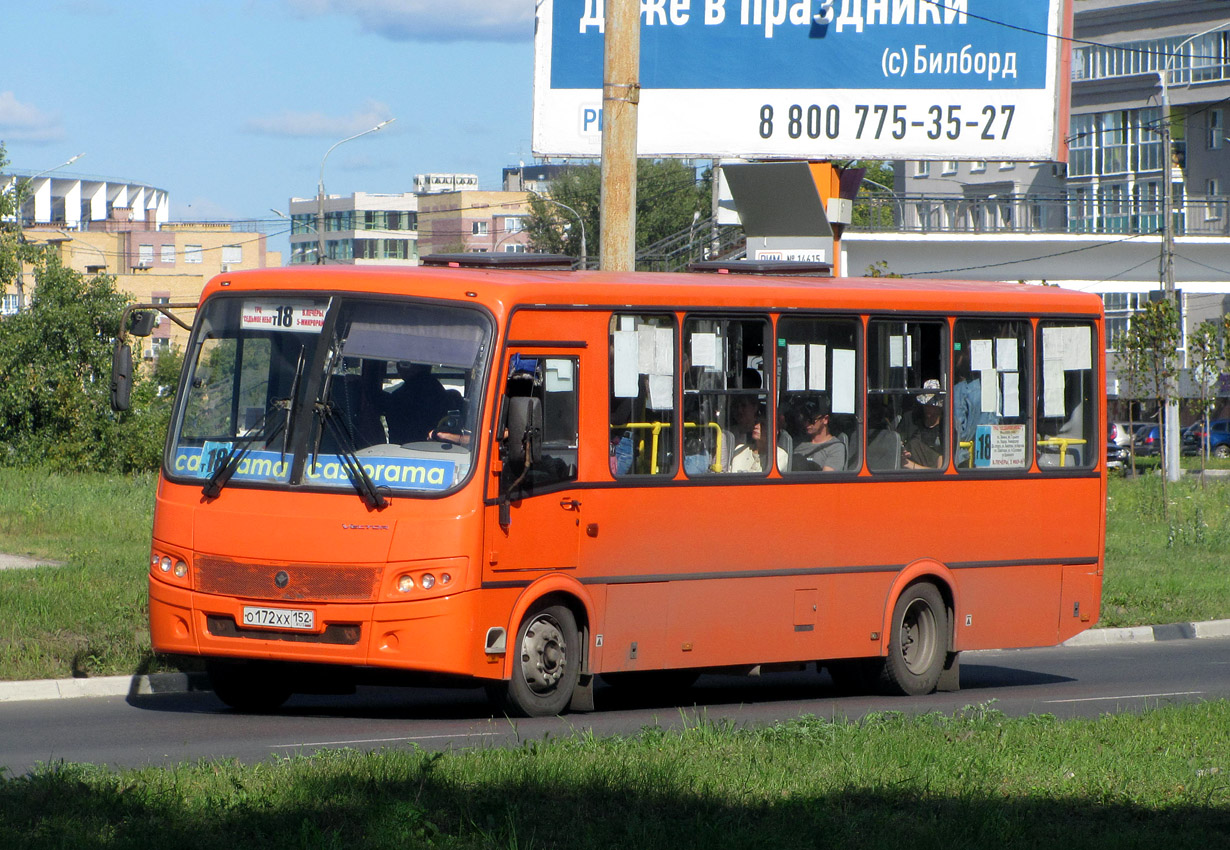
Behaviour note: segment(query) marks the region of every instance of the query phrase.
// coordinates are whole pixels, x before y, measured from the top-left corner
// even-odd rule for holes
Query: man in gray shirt
[[[815,399],[803,402],[800,407],[805,433],[808,439],[795,447],[792,460],[791,471],[845,471],[847,448],[845,441],[830,431],[831,407],[828,397],[821,395]]]

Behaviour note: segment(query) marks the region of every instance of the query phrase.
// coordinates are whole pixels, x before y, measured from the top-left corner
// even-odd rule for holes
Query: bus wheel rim
[[[566,641],[562,630],[554,618],[541,615],[532,620],[526,628],[522,639],[521,668],[523,679],[532,691],[539,694],[549,693],[557,686],[567,667]]]
[[[913,674],[920,675],[926,671],[933,660],[938,633],[934,612],[925,600],[916,599],[905,609],[900,626],[900,651],[906,667]]]

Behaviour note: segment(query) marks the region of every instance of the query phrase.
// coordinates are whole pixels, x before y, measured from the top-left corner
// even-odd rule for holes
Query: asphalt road
[[[277,715],[244,715],[228,709],[208,691],[145,696],[105,697],[0,704],[0,764],[8,777],[24,774],[39,763],[88,762],[116,767],[175,764],[204,758],[235,759],[250,763],[332,747],[367,749],[415,746],[436,749],[514,745],[521,741],[591,729],[597,735],[631,734],[650,724],[674,728],[699,716],[743,724],[766,724],[800,715],[855,719],[871,711],[954,712],[965,706],[987,704],[1011,716],[1045,713],[1064,718],[1143,710],[1161,705],[1230,698],[1230,638],[966,653],[962,656],[961,691],[918,698],[840,696],[823,673],[776,674],[755,679],[705,675],[689,693],[687,705],[598,686],[595,713],[516,721],[494,715],[481,690],[363,688],[351,696],[297,696]]]

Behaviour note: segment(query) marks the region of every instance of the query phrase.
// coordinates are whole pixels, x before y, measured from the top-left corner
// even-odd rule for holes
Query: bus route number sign
[[[241,327],[245,330],[256,330],[309,333],[319,334],[322,330],[327,309],[326,305],[307,302],[283,301],[245,301],[242,306],[241,315]]]

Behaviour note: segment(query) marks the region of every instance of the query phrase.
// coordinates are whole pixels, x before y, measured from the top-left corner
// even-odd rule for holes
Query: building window
[[[945,175],[949,175],[957,173],[958,167],[958,161],[944,161],[942,172]]]
[[[243,261],[243,253],[242,246],[224,246],[222,249],[222,263],[226,265],[240,265]]]
[[[998,166],[1000,171],[1004,171],[1011,170],[1015,169],[1017,163],[1010,161],[1001,161]]]
[[[984,173],[987,169],[987,160],[979,160],[971,163],[970,169],[971,173]]]
[[[154,246],[151,244],[140,244],[138,252],[138,265],[141,267],[148,267],[152,266],[154,259]]]
[[[485,221],[476,221],[472,223],[472,235],[479,236],[485,236],[489,234],[489,222]]]
[[[503,249],[505,253],[526,253],[526,245],[522,244],[510,244],[505,245]]]
[[[176,261],[176,252],[174,244],[164,244],[160,246],[160,259],[163,264],[174,264]]]
[[[7,315],[17,314],[18,310],[18,296],[15,294],[9,294],[5,293],[0,304],[0,314]]]
[[[200,245],[185,245],[184,250],[184,262],[189,263],[203,263],[203,247]]]
[[[922,178],[928,177],[930,173],[930,162],[925,160],[920,160],[915,163],[915,176]]]
[[[1123,111],[1113,111],[1100,115],[1101,168],[1100,174],[1120,174],[1127,173],[1129,169],[1129,156],[1130,150],[1128,134],[1127,113]]]
[[[513,216],[509,216],[504,218],[504,228],[506,233],[517,233],[524,230],[524,223],[522,217]]]
[[[1220,182],[1220,178],[1211,178],[1206,181],[1206,196],[1205,221],[1215,221],[1221,219],[1221,210],[1224,200],[1218,197],[1222,194]]]
[[[1211,150],[1217,150],[1222,148],[1225,139],[1224,116],[1222,109],[1218,108],[1216,109],[1210,109],[1207,114],[1208,134],[1207,147]]]

